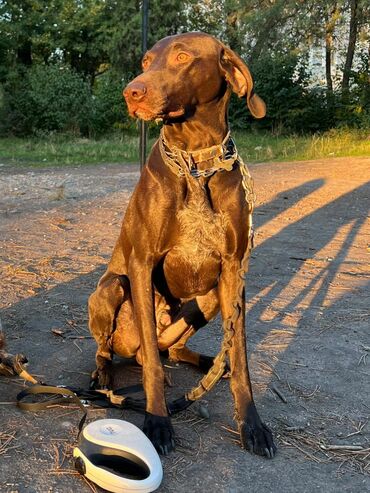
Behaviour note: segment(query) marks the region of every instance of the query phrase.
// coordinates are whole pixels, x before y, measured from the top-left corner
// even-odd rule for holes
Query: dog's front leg
[[[174,448],[174,434],[170,419],[168,416],[164,393],[164,374],[159,355],[155,321],[154,298],[152,280],[153,262],[149,259],[139,259],[135,257],[130,259],[129,266],[129,274],[134,311],[135,321],[139,329],[142,359],[143,375],[143,381],[146,397],[146,411],[144,425],[144,431],[159,452],[166,455]]]
[[[231,375],[230,383],[235,405],[235,411],[240,433],[241,442],[243,447],[257,454],[272,458],[276,451],[271,432],[261,420],[255,407],[249,374],[247,356],[245,330],[245,294],[243,289],[240,312],[235,324],[233,325],[234,333],[232,341],[232,346],[229,352]],[[237,273],[240,266],[239,262],[229,261],[223,267],[219,287],[219,294],[222,317],[224,321],[230,318],[234,313],[233,303],[237,298],[237,289],[236,289],[238,277]]]

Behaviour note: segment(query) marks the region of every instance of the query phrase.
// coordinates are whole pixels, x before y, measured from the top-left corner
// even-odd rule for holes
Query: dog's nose
[[[145,84],[139,81],[134,81],[129,84],[128,85],[123,92],[123,94],[126,99],[130,99],[135,101],[138,102],[144,99],[145,96],[147,91]]]

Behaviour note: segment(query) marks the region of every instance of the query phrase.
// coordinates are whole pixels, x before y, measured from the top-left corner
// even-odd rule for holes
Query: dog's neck
[[[204,104],[197,105],[193,114],[180,122],[167,122],[164,126],[164,136],[169,145],[188,151],[193,151],[221,144],[228,132],[227,106],[228,107],[229,94],[226,92],[223,97]]]

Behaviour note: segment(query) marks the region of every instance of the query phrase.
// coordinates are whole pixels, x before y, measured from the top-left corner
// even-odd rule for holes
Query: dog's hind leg
[[[213,290],[205,296],[200,296],[184,304],[180,310],[174,322],[162,332],[158,340],[160,350],[168,349],[169,357],[172,361],[184,362],[192,364],[199,368],[206,373],[213,363],[213,357],[204,355],[189,349],[186,345],[191,336],[195,334],[197,330],[206,325],[209,321],[215,317],[219,310],[219,305],[218,296],[216,290]]]
[[[88,304],[89,314],[89,325],[90,331],[97,343],[98,347],[96,354],[96,369],[92,375],[93,382],[98,382],[101,387],[108,387],[110,382],[109,367],[113,357],[112,336],[116,328],[117,322],[117,317],[121,307],[125,300],[129,295],[129,282],[127,277],[118,275],[108,271],[100,280],[94,293],[90,296]]]

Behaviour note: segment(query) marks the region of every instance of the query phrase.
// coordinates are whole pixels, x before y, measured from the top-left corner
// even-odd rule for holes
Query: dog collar
[[[221,144],[194,151],[187,151],[180,149],[175,146],[170,146],[165,138],[163,129],[162,127],[159,140],[159,147],[163,161],[173,172],[179,176],[191,175],[196,178],[203,177],[208,177],[221,170],[231,171],[235,162],[239,159],[235,143],[231,137],[229,131]],[[198,163],[211,161],[212,166],[206,169],[201,170],[197,168]]]

